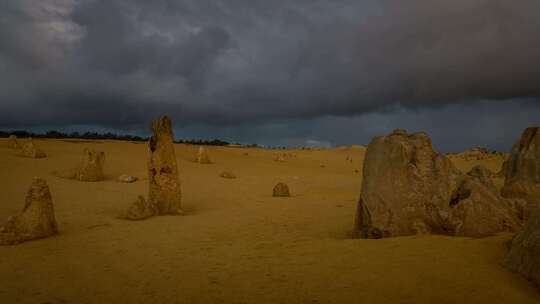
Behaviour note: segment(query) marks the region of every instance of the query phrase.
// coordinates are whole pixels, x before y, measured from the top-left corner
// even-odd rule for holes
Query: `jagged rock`
[[[0,245],[11,245],[35,239],[48,237],[58,233],[57,223],[56,223],[52,197],[48,186],[45,180],[40,178],[35,178],[32,183],[26,197],[25,205],[23,211],[18,215],[9,218],[6,224],[0,228]]]
[[[153,122],[152,127],[153,135],[149,140],[148,146],[149,150],[149,160],[148,164],[149,180],[149,189],[148,200],[157,207],[158,215],[173,214],[177,214],[181,213],[181,191],[177,164],[173,142],[172,124],[168,117],[163,116]]]
[[[228,179],[235,179],[236,177],[236,175],[229,169],[227,169],[223,171],[220,175],[220,177]]]
[[[17,137],[14,135],[10,135],[8,139],[7,144],[8,148],[15,149],[20,149],[21,147],[21,146],[18,142]]]
[[[148,218],[158,214],[159,212],[154,204],[149,201],[145,200],[144,196],[138,196],[137,200],[130,206],[128,210],[126,215],[126,219],[133,220],[140,220]]]
[[[210,164],[212,163],[209,157],[207,150],[204,146],[200,146],[197,155],[196,162],[200,164]]]
[[[74,179],[81,181],[85,181],[92,182],[104,180],[104,175],[103,170],[105,159],[105,153],[100,151],[96,151],[92,149],[84,149],[84,155],[82,160],[74,175]]]
[[[505,182],[501,192],[504,197],[515,198],[521,198],[527,201],[527,209],[534,210],[540,208],[540,128],[535,127],[533,128],[527,128],[523,133],[518,141],[514,145],[510,155],[503,165],[503,171],[505,178]]]
[[[125,174],[123,174],[118,177],[118,181],[124,183],[133,183],[137,181],[138,179],[137,177]]]
[[[37,147],[31,138],[29,138],[27,142],[24,143],[18,155],[19,156],[31,158],[44,158],[47,156],[46,153]]]
[[[273,188],[273,197],[290,197],[290,193],[287,184],[280,182]]]
[[[489,235],[501,231],[512,231],[519,228],[519,222],[510,202],[506,201],[478,178],[466,175],[457,170],[446,156],[435,152],[432,147],[430,138],[424,133],[407,134],[404,130],[398,129],[388,136],[374,137],[367,149],[364,162],[362,191],[359,202],[356,217],[354,235],[362,237],[385,237],[432,233],[477,237]]]
[[[523,230],[514,237],[510,244],[510,250],[503,264],[507,268],[522,275],[528,280],[534,283],[538,287],[540,287],[540,213],[537,213],[529,218]]]

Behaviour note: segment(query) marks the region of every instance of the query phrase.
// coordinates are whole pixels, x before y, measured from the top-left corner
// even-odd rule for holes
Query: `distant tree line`
[[[0,131],[0,137],[6,138],[13,134],[19,138],[25,138],[29,137],[36,138],[69,139],[81,139],[102,140],[106,139],[111,140],[138,141],[147,141],[149,137],[144,137],[129,135],[121,135],[108,132],[107,133],[87,132],[82,133],[76,132],[66,133],[53,130],[48,131],[45,133],[36,133],[23,130],[17,130],[15,131]],[[229,142],[217,139],[209,140],[194,139],[186,140],[179,139],[173,142],[178,143],[197,145],[225,146],[230,144]],[[251,146],[256,146],[256,144],[252,144]]]
[[[229,142],[220,140],[219,139],[207,140],[196,139],[184,140],[181,139],[173,141],[176,143],[186,144],[197,145],[201,145],[220,146],[225,146],[230,144]]]

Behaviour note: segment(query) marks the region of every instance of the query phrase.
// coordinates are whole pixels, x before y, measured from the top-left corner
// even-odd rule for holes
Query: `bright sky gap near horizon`
[[[540,2],[533,0],[514,2],[495,0],[330,1],[312,0],[283,1],[235,0],[224,2],[204,0],[165,1],[121,0],[5,0],[0,5],[0,130],[108,131],[147,136],[149,121],[162,114],[172,117],[177,138],[219,138],[227,141],[279,146],[367,144],[373,136],[386,134],[395,128],[428,132],[438,150],[457,151],[478,145],[507,152],[524,128],[540,124]]]

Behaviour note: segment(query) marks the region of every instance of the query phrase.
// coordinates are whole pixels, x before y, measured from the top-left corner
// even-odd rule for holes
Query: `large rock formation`
[[[457,170],[447,157],[434,151],[429,137],[424,133],[407,134],[405,130],[395,130],[391,135],[374,138],[367,149],[364,162],[362,191],[357,210],[354,235],[361,237],[376,238],[431,233],[478,237],[485,236],[502,231],[512,231],[518,228],[520,224],[512,203],[505,200],[480,178],[474,176],[477,170],[468,175],[464,174]]]
[[[21,147],[21,146],[18,142],[17,137],[14,135],[10,135],[8,139],[7,144],[8,148],[15,149],[20,149]]]
[[[510,251],[503,264],[509,269],[522,275],[527,279],[533,282],[536,286],[540,287],[540,213],[537,213],[530,217],[524,229],[514,237],[510,244]]]
[[[167,214],[176,214],[181,213],[181,193],[177,162],[173,142],[172,123],[168,117],[164,116],[153,122],[152,127],[153,135],[150,139],[148,144],[149,152],[148,173],[149,171],[149,196],[148,198],[151,203],[155,204],[160,215]]]
[[[148,166],[149,182],[149,191],[147,200],[141,197],[129,208],[127,218],[130,219],[142,219],[154,215],[178,214],[182,213],[181,206],[181,193],[178,169],[173,142],[173,137],[171,120],[167,116],[162,116],[153,122],[152,127],[153,135],[149,140],[148,144],[149,154]]]
[[[84,148],[84,155],[82,160],[74,175],[74,179],[81,181],[87,181],[92,182],[104,180],[104,174],[103,170],[105,159],[105,153],[100,151],[96,151],[92,149]]]
[[[200,146],[197,154],[196,161],[197,163],[202,164],[210,164],[212,163],[210,159],[209,155],[206,148],[204,146]]]
[[[31,138],[29,138],[28,141],[23,144],[22,148],[19,153],[18,156],[33,158],[44,158],[47,156],[46,153],[37,147]]]
[[[527,201],[528,205],[527,208],[529,212],[540,207],[540,128],[536,127],[532,128],[527,128],[523,133],[518,141],[513,146],[510,156],[503,165],[502,173],[504,174],[505,182],[501,192],[504,197],[515,198],[521,198]]]
[[[48,237],[58,233],[51,194],[45,179],[35,178],[27,194],[24,209],[20,214],[9,218],[6,224],[0,228],[0,245],[11,245],[30,240]]]

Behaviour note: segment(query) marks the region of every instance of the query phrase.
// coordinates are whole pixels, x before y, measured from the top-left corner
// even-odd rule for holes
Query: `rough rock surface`
[[[228,179],[235,179],[236,177],[236,175],[229,169],[227,169],[223,171],[220,175],[220,177]]]
[[[273,188],[273,197],[290,197],[290,194],[288,185],[284,183],[280,182]]]
[[[149,140],[148,146],[149,150],[148,172],[149,174],[149,190],[148,201],[156,206],[159,215],[172,214],[177,214],[181,213],[181,191],[176,158],[173,142],[173,137],[171,120],[167,116],[163,116],[153,122],[152,127],[153,135]]]
[[[519,222],[512,204],[501,197],[478,178],[464,174],[455,168],[448,158],[434,151],[429,137],[424,133],[407,134],[405,130],[398,129],[388,136],[375,137],[367,149],[364,162],[362,191],[358,206],[353,236],[374,238],[432,233],[477,237],[485,236],[502,231],[512,231],[519,228]]]
[[[491,188],[492,190],[497,191],[495,186],[492,180],[493,177],[495,177],[495,174],[487,168],[482,165],[477,165],[471,169],[467,174],[468,175],[476,179],[486,186]]]
[[[105,153],[100,151],[96,151],[92,149],[84,149],[84,155],[80,165],[77,169],[74,177],[76,180],[83,181],[87,181],[91,182],[100,181],[105,179],[103,170],[105,159]]]
[[[148,218],[158,214],[159,212],[154,204],[146,200],[143,196],[139,196],[137,199],[129,208],[126,215],[126,219],[133,220],[140,220]]]
[[[197,154],[196,161],[197,163],[202,164],[210,164],[212,163],[209,157],[207,150],[204,146],[200,146]]]
[[[524,229],[514,237],[510,244],[510,251],[503,264],[509,269],[522,275],[527,279],[534,283],[538,287],[540,287],[540,213],[536,213],[535,215],[530,217],[527,222]]]
[[[8,148],[15,149],[20,149],[21,147],[21,146],[18,142],[17,137],[14,135],[10,135],[7,142]]]
[[[527,128],[523,133],[518,141],[514,145],[510,155],[503,165],[503,173],[506,180],[501,192],[504,197],[515,198],[521,198],[527,201],[528,205],[527,209],[534,210],[540,208],[540,128],[536,127],[532,128]]]
[[[36,178],[33,181],[27,194],[24,209],[20,214],[9,218],[6,224],[0,228],[0,245],[11,245],[35,239],[44,238],[57,234],[58,231],[51,194],[48,185],[44,179]]]
[[[25,143],[24,143],[18,155],[23,157],[36,158],[44,158],[47,156],[46,153],[37,147],[31,138]]]

